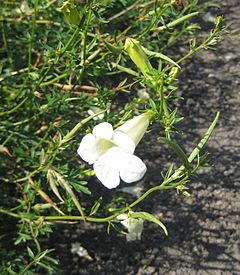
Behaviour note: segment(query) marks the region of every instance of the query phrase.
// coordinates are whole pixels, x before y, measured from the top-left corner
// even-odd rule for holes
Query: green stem
[[[37,239],[32,226],[31,222],[32,221],[28,222],[30,228],[31,234],[36,245],[37,249],[40,254],[41,250],[41,249],[39,241]]]
[[[58,221],[65,220],[86,221],[100,223],[104,222],[108,222],[117,217],[118,215],[127,211],[131,208],[138,204],[144,199],[152,193],[159,190],[163,190],[175,188],[175,185],[170,186],[166,186],[166,184],[172,182],[169,180],[162,182],[162,184],[158,186],[152,188],[148,190],[139,198],[127,207],[124,208],[120,210],[116,213],[107,217],[99,218],[89,217],[85,216],[85,218],[81,216],[45,216],[43,217],[45,221]],[[0,209],[0,213],[3,213],[12,216],[16,218],[22,218],[22,216],[18,214],[13,213],[6,210]],[[36,215],[36,219],[40,218]]]
[[[170,189],[172,188],[164,185],[170,182],[169,181],[165,181],[163,182],[158,186],[152,188],[146,191],[144,194],[131,204],[130,203],[129,208],[131,208],[138,204],[144,199],[152,193],[156,191],[168,189]]]
[[[11,22],[21,24],[29,24],[29,22],[30,21],[19,18],[0,18],[0,22]],[[61,26],[61,23],[54,21],[42,19],[38,19],[40,20],[35,20],[35,23],[38,24],[44,24],[53,25],[58,27]]]
[[[163,88],[163,84],[162,82],[159,88],[160,103],[159,114],[160,118],[162,118],[163,113],[164,99]]]
[[[34,3],[34,14],[31,33],[29,44],[28,53],[28,71],[30,74],[32,59],[32,55],[33,39],[34,35],[36,26],[36,21],[38,10],[38,0],[35,0]]]
[[[206,48],[208,44],[212,39],[213,37],[216,33],[216,31],[214,31],[205,41],[201,43],[198,47],[190,49],[190,51],[184,56],[177,61],[175,62],[178,64],[187,59],[195,53],[202,49]],[[165,72],[173,68],[175,66],[173,65],[166,67],[167,68],[163,71]]]
[[[91,222],[101,223],[104,222],[108,222],[112,220],[118,216],[120,214],[129,211],[129,208],[131,208],[135,206],[152,193],[160,190],[164,190],[176,188],[177,185],[179,185],[179,183],[167,186],[166,184],[168,184],[173,180],[169,180],[162,182],[162,184],[158,186],[152,188],[148,190],[139,198],[127,207],[124,208],[120,210],[116,213],[107,217],[100,218],[88,217],[85,216],[85,220]],[[73,220],[77,221],[79,220],[83,221],[84,220],[82,216],[45,216],[47,217],[43,217],[45,221],[49,221],[68,220]]]
[[[83,35],[82,46],[82,54],[81,67],[82,67],[79,74],[78,79],[78,80],[81,85],[81,81],[85,70],[86,64],[86,57],[87,41],[87,34],[89,25],[91,18],[91,10],[89,10],[88,13],[85,25],[85,28],[82,35]]]
[[[5,26],[4,26],[3,22],[1,22],[2,38],[4,50],[5,50],[8,58],[8,60],[10,67],[12,66],[13,62],[13,61],[12,57],[10,53],[12,51],[9,51],[7,41],[5,30]]]
[[[67,76],[68,74],[69,73],[65,73],[57,77],[46,82],[41,83],[40,86],[43,87],[41,86],[46,86],[52,84],[53,84],[59,80]]]
[[[8,211],[9,210],[0,209],[0,213],[5,214],[9,216],[11,216],[15,218],[20,218],[22,217],[18,214]]]
[[[33,264],[35,264],[35,260],[34,260],[28,264],[19,274],[19,275],[23,275],[27,273],[26,272],[30,269]]]
[[[25,98],[16,106],[12,109],[8,111],[6,111],[2,113],[0,113],[0,116],[2,116],[13,113],[14,112],[20,108],[26,101],[28,98],[27,97]]]

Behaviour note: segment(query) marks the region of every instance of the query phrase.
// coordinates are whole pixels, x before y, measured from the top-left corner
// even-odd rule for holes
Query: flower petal
[[[91,116],[95,115],[94,111],[90,109],[86,112]],[[94,121],[98,120],[98,116],[95,116],[94,118],[93,116],[93,120],[96,120]]]
[[[133,140],[125,133],[121,131],[115,130],[113,136],[113,142],[117,145],[122,148],[126,151],[132,155],[135,149],[135,144]]]
[[[113,135],[113,128],[111,124],[106,122],[103,122],[99,124],[94,127],[92,132],[95,137],[97,137],[107,139],[111,139]]]
[[[132,155],[128,154],[128,157],[125,157],[125,161],[124,165],[120,168],[120,175],[121,179],[127,183],[129,183],[137,181],[141,179],[144,175],[147,169],[146,165],[145,165],[141,159],[134,155]]]
[[[120,180],[119,173],[121,167],[122,167],[125,160],[125,154],[126,154],[123,150],[118,147],[114,147],[110,149],[104,154],[95,162],[93,167],[97,177],[101,182],[104,186],[110,189],[115,188],[120,184]]]
[[[121,214],[116,217],[116,218],[121,221],[121,224],[125,226],[127,229],[128,227],[128,215],[126,214]]]
[[[140,219],[136,218],[138,219],[129,218],[128,223],[128,228],[127,241],[132,241],[139,240],[141,239],[141,235],[143,230],[143,220],[139,218]]]
[[[92,164],[96,161],[99,156],[100,152],[99,153],[97,149],[96,151],[96,143],[97,139],[91,134],[87,134],[87,135],[83,137],[81,141],[78,149],[77,152],[80,156],[82,159],[90,164]]]

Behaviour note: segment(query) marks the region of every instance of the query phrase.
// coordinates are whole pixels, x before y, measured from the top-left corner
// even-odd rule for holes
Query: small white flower
[[[121,214],[117,216],[118,221],[119,220],[121,220],[121,224],[127,228],[128,230],[128,232],[126,236],[128,242],[129,241],[141,240],[141,235],[143,230],[143,226],[144,220],[140,218],[132,218],[130,217],[126,214]]]
[[[83,247],[82,247],[81,243],[77,242],[76,243],[72,243],[71,249],[71,253],[73,254],[77,254],[80,257],[86,258],[87,260],[91,260],[91,261],[93,260],[91,256],[89,254],[87,250]]]
[[[91,106],[89,110],[88,109],[87,113],[92,116],[93,115],[94,115],[99,112],[104,111],[104,109],[102,109],[96,106]],[[104,118],[105,114],[103,113],[102,113],[98,115],[94,117],[93,116],[93,120],[102,120]],[[111,104],[109,103],[107,103],[106,106],[106,113],[109,113],[110,111]],[[97,105],[98,101],[99,100],[94,100]]]
[[[92,116],[93,115],[94,115],[99,112],[103,110],[102,109],[92,106],[94,107],[90,107],[92,108],[88,110],[87,113]],[[104,113],[98,115],[94,117],[93,116],[93,120],[102,120],[104,117]]]
[[[138,198],[139,197],[141,196],[143,189],[142,183],[141,185],[128,186],[121,188],[121,190],[122,192],[130,194]]]
[[[140,141],[148,127],[152,113],[148,112],[135,117],[114,130],[110,123],[104,122],[99,124],[94,127],[92,133],[83,137],[78,149],[78,153],[83,160],[93,165],[94,170],[97,177],[102,183],[106,187],[110,189],[117,187],[120,183],[120,178],[124,181],[128,183],[134,182],[140,180],[144,175],[147,169],[142,160],[133,154],[136,146]]]
[[[139,98],[146,100],[150,98],[150,96],[148,92],[144,89],[140,90],[138,90],[137,94]]]

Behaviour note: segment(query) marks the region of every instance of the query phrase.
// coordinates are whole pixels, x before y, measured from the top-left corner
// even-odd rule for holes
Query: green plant
[[[201,13],[207,5],[199,5],[197,1],[188,1],[180,8],[175,1],[93,1],[32,1],[23,1],[20,5],[13,1],[4,1],[1,10],[2,59],[0,84],[2,89],[0,112],[1,164],[2,195],[0,213],[16,219],[18,223],[11,236],[17,248],[11,246],[12,253],[8,257],[4,256],[1,264],[3,272],[11,274],[30,274],[43,269],[50,274],[54,274],[54,266],[58,263],[49,255],[53,250],[41,247],[40,239],[50,235],[55,222],[80,221],[106,223],[108,230],[115,229],[121,232],[121,223],[128,228],[128,234],[135,232],[131,225],[132,221],[149,221],[158,224],[167,235],[167,228],[162,222],[151,214],[143,211],[134,212],[134,207],[152,193],[160,190],[173,189],[185,196],[190,196],[187,190],[190,176],[197,174],[198,168],[206,164],[207,153],[202,153],[202,149],[211,135],[219,117],[218,113],[201,140],[188,157],[177,141],[177,135],[181,133],[178,124],[182,121],[172,103],[180,98],[175,95],[177,88],[177,78],[181,70],[182,62],[200,50],[210,49],[219,42],[223,25],[221,17],[217,17],[214,29],[204,41],[198,42],[195,37],[195,33],[199,26],[189,20]],[[108,121],[114,126],[115,132],[119,129],[135,141],[133,148],[128,153],[133,157],[133,151],[147,129],[149,123],[159,123],[162,129],[156,141],[165,142],[175,153],[181,164],[177,169],[172,163],[159,178],[159,182],[132,202],[128,202],[118,196],[105,206],[99,193],[99,200],[91,201],[91,190],[88,185],[97,170],[84,162],[77,156],[76,149],[83,136],[91,132],[99,121]],[[170,54],[175,45],[187,37],[190,42],[189,51],[182,57],[178,53]],[[130,119],[134,116],[142,118],[141,113],[150,114],[147,122],[143,120],[137,124],[145,125],[137,132],[135,125],[125,131]],[[107,151],[120,144],[112,136],[104,140],[105,147],[100,144]],[[3,240],[7,238],[6,229],[9,225],[4,223],[1,227]],[[136,93],[139,88],[144,89],[144,94]],[[130,135],[139,132],[135,139]],[[126,150],[131,146],[127,142]],[[14,258],[21,250],[21,255]],[[96,161],[88,161],[91,165]],[[2,247],[3,255],[6,248]]]

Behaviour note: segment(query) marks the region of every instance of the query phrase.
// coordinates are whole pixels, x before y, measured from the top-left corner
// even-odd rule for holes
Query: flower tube
[[[127,183],[134,182],[140,180],[144,175],[147,169],[146,166],[141,159],[134,155],[135,148],[142,138],[148,127],[152,116],[152,112],[146,112],[127,121],[121,126],[114,130],[110,123],[104,122],[99,124],[94,127],[92,133],[88,134],[82,138],[77,152],[83,160],[92,165],[93,163],[93,168],[97,177],[104,186],[110,189],[115,188],[120,184],[120,178]]]

